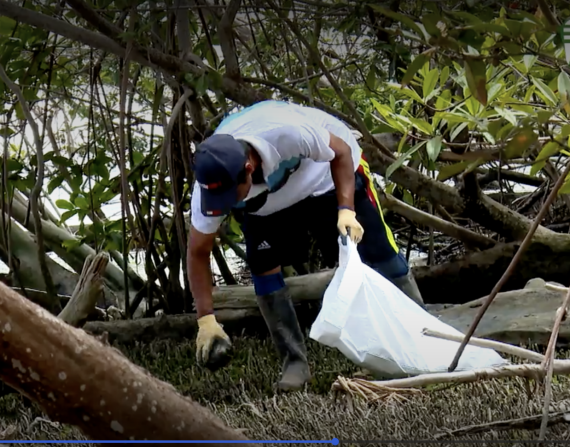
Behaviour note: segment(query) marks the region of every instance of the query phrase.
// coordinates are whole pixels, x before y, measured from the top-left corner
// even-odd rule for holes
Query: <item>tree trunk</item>
[[[0,283],[0,338],[2,345],[2,355],[0,359],[0,377],[5,383],[14,388],[39,405],[53,420],[77,426],[91,439],[123,440],[248,440],[241,433],[228,427],[209,410],[178,393],[172,386],[153,377],[141,368],[131,363],[117,350],[103,344],[80,329],[74,328]]]
[[[107,253],[103,252],[95,256],[89,255],[86,260],[76,288],[70,300],[58,316],[61,320],[74,327],[79,327],[93,312],[97,302],[103,295],[103,284],[102,275],[109,261],[109,257]]]

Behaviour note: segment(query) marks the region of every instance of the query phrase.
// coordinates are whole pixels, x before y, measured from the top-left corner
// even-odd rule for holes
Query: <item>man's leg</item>
[[[425,304],[409,266],[397,245],[390,229],[384,220],[382,211],[369,169],[368,163],[362,158],[356,174],[355,210],[357,218],[364,230],[363,238],[358,247],[361,258],[365,263],[388,279],[414,301],[425,309]]]
[[[300,229],[293,224],[298,220],[290,208],[270,216],[245,215],[243,229],[246,242],[246,252],[259,308],[265,320],[273,341],[282,361],[282,376],[276,387],[282,390],[298,389],[311,379],[303,333],[300,328],[288,288],[284,281],[281,266],[287,259],[287,254],[293,244],[303,236]]]

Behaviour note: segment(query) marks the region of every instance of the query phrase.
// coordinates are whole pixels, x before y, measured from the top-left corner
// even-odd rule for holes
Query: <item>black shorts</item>
[[[243,213],[242,228],[245,238],[248,263],[252,274],[260,275],[281,266],[287,266],[306,261],[309,236],[312,237],[321,253],[326,267],[333,267],[338,260],[338,241],[339,233],[337,227],[338,214],[336,192],[333,190],[323,195],[308,198],[290,207],[267,216],[261,216]],[[380,265],[393,264],[394,259],[401,256],[391,231],[384,221],[383,215],[366,161],[362,159],[355,174],[356,182],[354,203],[357,219],[364,229],[363,239],[357,247],[363,262],[373,268]],[[401,260],[396,263],[401,266]]]

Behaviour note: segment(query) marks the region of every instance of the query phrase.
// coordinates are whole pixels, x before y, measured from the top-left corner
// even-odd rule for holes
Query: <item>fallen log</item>
[[[535,272],[528,268],[521,279],[516,276],[517,282],[529,278],[528,285],[524,283],[514,290],[500,292],[489,310],[490,316],[483,320],[475,336],[517,345],[528,344],[547,345],[554,313],[560,304],[560,292],[536,285],[530,287],[531,283],[545,283],[542,279],[531,277]],[[196,335],[196,314],[185,314],[117,321],[90,321],[84,326],[85,330],[93,334],[109,333],[109,340],[125,343],[136,341],[148,342],[157,339],[194,339]],[[214,308],[218,318],[229,335],[244,333],[265,336],[267,332],[265,323],[258,309],[253,286],[227,286],[214,289]],[[290,286],[298,318],[303,329],[310,328],[318,314],[323,295],[334,273],[334,269],[318,273],[288,278],[284,281]],[[473,300],[462,299],[464,304],[447,308],[431,305],[432,296],[424,295],[430,313],[462,333],[466,332],[486,294],[482,293]],[[561,326],[558,347],[570,346],[570,321],[564,321]],[[442,282],[438,296],[451,300]],[[471,298],[472,292],[464,289],[463,294]],[[417,273],[420,268],[414,268],[416,278],[420,277]],[[468,265],[461,265],[474,274]],[[534,262],[546,262],[548,259]]]
[[[457,304],[463,304],[489,294],[504,272],[520,246],[520,241],[500,244],[483,251],[471,253],[459,259],[443,263],[432,267],[426,266],[413,267],[415,279],[426,304],[444,303]],[[522,289],[529,280],[538,277],[542,278],[547,281],[565,283],[570,269],[570,251],[568,247],[533,242],[524,253],[515,271],[501,289],[501,292]]]
[[[110,342],[127,343],[134,341],[141,341],[146,342],[158,339],[193,339],[196,334],[196,313],[174,315],[163,315],[153,318],[140,318],[129,320],[105,321],[89,321],[83,326],[84,330],[93,335],[101,335],[106,332]],[[218,321],[224,325],[224,329],[229,335],[238,334],[244,331],[251,334],[267,334],[266,324],[259,311],[253,286],[238,286],[226,286],[215,288],[213,292],[213,301]],[[304,329],[308,327],[313,323],[320,308],[320,304],[325,291],[333,277],[335,270],[331,269],[312,274],[287,278],[284,280],[290,289],[293,302],[295,305],[300,325]]]
[[[209,410],[177,392],[171,385],[153,377],[146,371],[132,363],[117,350],[100,342],[80,329],[74,328],[0,283],[0,340],[2,348],[0,359],[0,379],[39,405],[52,420],[77,426],[91,439],[116,440],[248,440],[238,431],[228,427]]]

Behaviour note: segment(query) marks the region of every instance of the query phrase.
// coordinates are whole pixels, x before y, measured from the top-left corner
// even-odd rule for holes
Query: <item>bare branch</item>
[[[267,1],[285,23],[286,22],[295,35],[303,44],[309,52],[312,58],[316,61],[337,94],[344,104],[349,110],[358,124],[358,130],[361,132],[365,139],[374,144],[388,157],[393,158],[393,154],[382,145],[378,143],[376,139],[372,137],[355,106],[348,98],[336,80],[331,74],[323,62],[321,56],[316,48],[307,41],[300,31],[297,25],[288,18],[272,0],[267,0]]]
[[[218,35],[220,42],[220,44],[225,63],[227,76],[238,81],[241,77],[237,52],[234,40],[234,35],[232,27],[237,13],[241,4],[241,0],[230,0],[230,2],[218,25]]]
[[[126,51],[124,47],[113,40],[101,34],[80,28],[65,22],[14,4],[5,0],[0,0],[0,14],[35,27],[46,30],[82,43],[94,48],[106,51],[124,58]],[[203,70],[197,66],[181,59],[151,48],[145,48],[143,52],[132,54],[132,60],[156,70],[163,69],[173,75],[179,75],[185,73],[191,73],[198,76],[202,74]],[[221,90],[224,95],[242,105],[247,106],[263,100],[268,99],[265,94],[246,85],[237,83],[228,77],[223,77]]]
[[[52,311],[59,311],[59,303],[55,286],[47,265],[41,218],[38,205],[39,197],[43,187],[45,164],[41,139],[37,124],[34,119],[22,91],[7,75],[2,64],[0,64],[0,78],[17,97],[28,123],[32,129],[33,133],[36,152],[37,166],[37,179],[31,192],[30,201],[31,210],[34,218],[34,227],[37,240],[38,258],[46,289],[52,307]]]

